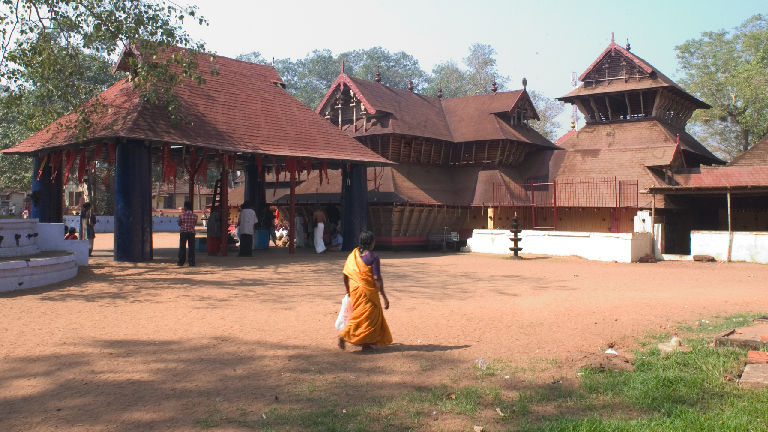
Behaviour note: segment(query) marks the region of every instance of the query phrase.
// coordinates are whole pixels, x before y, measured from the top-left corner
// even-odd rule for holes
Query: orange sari
[[[391,344],[393,339],[383,314],[383,310],[378,290],[376,286],[371,267],[366,265],[360,256],[357,247],[347,258],[343,272],[349,279],[350,299],[352,306],[352,313],[346,326],[338,336],[350,343],[357,345],[374,344],[380,346]]]

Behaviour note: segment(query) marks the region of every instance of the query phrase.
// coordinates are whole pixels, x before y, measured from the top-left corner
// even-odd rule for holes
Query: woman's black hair
[[[365,230],[361,232],[359,239],[359,249],[361,252],[366,251],[370,251],[373,243],[375,241],[375,237],[373,232]]]
[[[84,204],[83,202],[82,209],[85,210],[89,210],[91,207],[91,203],[89,202],[85,202]]]

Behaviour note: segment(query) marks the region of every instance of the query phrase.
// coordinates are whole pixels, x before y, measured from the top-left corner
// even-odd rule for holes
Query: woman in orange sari
[[[375,246],[375,238],[373,233],[369,231],[363,231],[360,236],[359,247],[353,250],[348,257],[343,271],[345,286],[352,305],[352,313],[346,326],[339,335],[338,341],[340,349],[344,349],[346,342],[356,345],[361,345],[364,351],[372,351],[375,346],[384,346],[392,343],[392,336],[383,314],[383,309],[389,309],[389,302],[384,291],[380,270],[379,256],[372,251]],[[384,306],[382,310],[381,298],[383,298]]]

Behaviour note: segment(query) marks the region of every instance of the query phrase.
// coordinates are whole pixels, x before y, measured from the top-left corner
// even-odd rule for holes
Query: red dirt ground
[[[647,332],[672,331],[675,326],[702,318],[768,309],[768,266],[744,263],[661,262],[651,265],[592,262],[576,258],[530,257],[522,262],[481,254],[382,252],[382,271],[392,307],[385,314],[396,343],[374,355],[361,355],[357,349],[337,350],[333,325],[344,290],[340,274],[346,254],[316,255],[306,248],[291,257],[284,248],[257,251],[253,258],[210,257],[198,252],[198,266],[178,268],[175,264],[177,234],[155,234],[155,261],[136,265],[111,262],[111,235],[98,235],[91,267],[65,283],[0,295],[0,431],[180,431],[197,429],[194,419],[207,416],[215,409],[234,411],[237,406],[258,414],[271,407],[295,407],[317,403],[317,399],[335,399],[340,405],[444,383],[470,369],[474,360],[482,356],[512,372],[527,371],[536,376],[538,366],[556,360],[557,367],[539,368],[535,380],[574,375],[569,359],[580,352],[596,352],[614,341],[619,353],[625,353]],[[215,430],[240,430],[229,424]]]

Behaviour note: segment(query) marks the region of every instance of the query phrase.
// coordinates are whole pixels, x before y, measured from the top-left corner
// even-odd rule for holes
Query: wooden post
[[[295,239],[296,229],[295,225],[296,213],[296,198],[295,194],[296,184],[296,170],[291,168],[290,173],[290,195],[289,218],[290,216],[289,225],[289,254],[295,254]]]
[[[652,219],[652,226],[655,222],[655,218],[656,204],[656,195],[654,192],[652,195],[652,215],[651,213]]]
[[[728,244],[727,257],[726,262],[730,262],[731,260],[732,247],[733,233],[732,229],[731,206],[731,196],[730,191],[731,190],[727,189],[727,205],[728,223],[729,237]]]
[[[228,194],[228,182],[229,178],[228,165],[228,156],[223,155],[222,160],[221,183],[221,221],[222,225],[221,234],[221,252],[224,257],[228,256],[228,240],[229,218],[230,213],[229,209]]]

